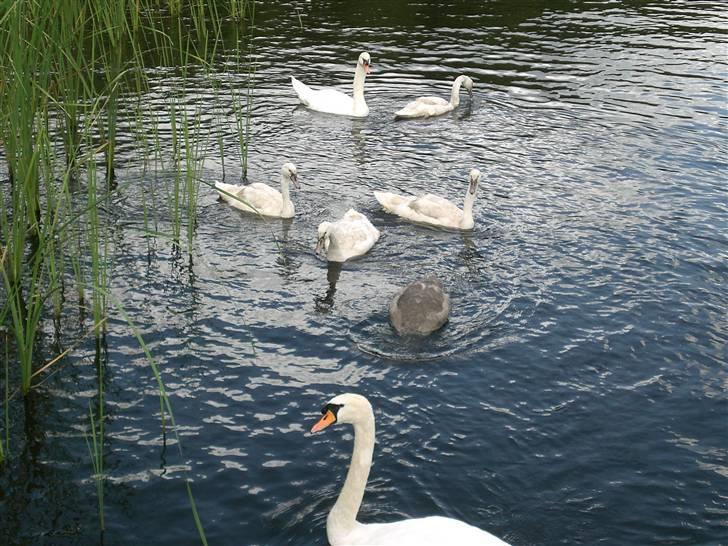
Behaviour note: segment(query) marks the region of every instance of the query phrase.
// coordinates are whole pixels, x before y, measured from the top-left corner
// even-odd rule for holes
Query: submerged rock
[[[393,326],[399,334],[427,335],[442,327],[447,322],[450,310],[450,298],[444,290],[441,282],[436,277],[426,277],[410,284],[396,294],[390,305],[390,319]]]

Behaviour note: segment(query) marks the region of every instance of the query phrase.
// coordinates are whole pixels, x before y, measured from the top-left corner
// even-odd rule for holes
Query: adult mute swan
[[[444,291],[441,281],[434,277],[426,277],[410,284],[398,292],[393,299],[389,309],[391,322],[396,331],[400,334],[426,335],[435,331],[442,327],[448,319],[451,306],[449,295]]]
[[[374,191],[374,195],[386,212],[392,213],[412,222],[458,230],[468,230],[474,228],[474,221],[472,211],[477,189],[481,175],[480,170],[472,169],[469,175],[469,183],[462,210],[449,201],[436,195],[428,194],[419,197],[411,196],[403,196],[391,193]]]
[[[323,416],[311,429],[312,433],[320,431],[335,423],[348,423],[354,426],[354,446],[350,466],[342,489],[327,518],[327,537],[331,546],[355,545],[400,546],[441,546],[446,545],[469,546],[509,546],[505,542],[482,530],[458,520],[439,516],[409,519],[390,523],[380,523],[362,524],[355,520],[361,504],[369,474],[375,442],[375,422],[371,405],[366,398],[357,394],[347,393],[332,398],[321,410]]]
[[[323,251],[328,261],[343,262],[349,259],[363,255],[371,249],[380,236],[379,232],[364,215],[350,208],[339,221],[333,222],[322,222],[318,228],[318,240],[315,251],[317,252]]]
[[[430,96],[420,97],[411,102],[394,114],[397,119],[402,119],[425,118],[440,115],[451,111],[458,106],[460,101],[459,94],[462,85],[472,97],[473,80],[464,74],[456,78],[453,84],[449,102],[442,98]]]
[[[290,162],[284,164],[281,169],[281,192],[263,183],[255,183],[243,186],[223,183],[219,182],[215,184],[221,199],[232,205],[232,206],[245,212],[260,214],[264,216],[286,218],[292,218],[295,212],[294,207],[289,195],[289,185],[291,181],[298,190],[296,165]]]
[[[318,90],[312,89],[292,76],[291,79],[293,87],[301,103],[313,110],[321,112],[354,117],[367,117],[369,110],[364,98],[364,84],[366,75],[370,72],[371,61],[369,53],[363,52],[359,56],[355,72],[353,87],[353,98],[337,90],[330,88],[325,88]]]

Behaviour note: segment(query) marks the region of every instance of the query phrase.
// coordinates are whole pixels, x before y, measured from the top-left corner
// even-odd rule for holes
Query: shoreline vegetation
[[[187,78],[207,78],[216,102],[232,102],[239,143],[235,153],[245,174],[250,120],[252,70],[246,56],[250,50],[255,12],[253,0],[225,0],[221,2],[165,0],[14,0],[0,5],[0,340],[2,415],[0,422],[0,468],[23,456],[24,430],[32,415],[36,390],[54,373],[63,373],[64,359],[81,345],[92,344],[96,374],[96,395],[89,400],[86,438],[89,454],[89,473],[96,486],[99,531],[104,532],[105,446],[106,326],[111,315],[124,321],[145,355],[159,391],[162,434],[172,433],[182,455],[182,448],[160,370],[152,354],[124,306],[110,291],[114,275],[114,199],[127,182],[116,178],[121,156],[150,172],[162,163],[175,174],[169,197],[169,233],[158,232],[158,210],[145,200],[143,213],[146,235],[171,239],[179,253],[193,249],[201,169],[205,158],[215,154],[224,167],[225,145],[201,120],[211,112],[222,118],[224,109],[216,103],[203,112],[184,103]],[[143,98],[160,83],[149,77],[161,68],[174,71],[174,81],[165,87],[162,113],[157,102],[153,111]],[[226,61],[229,69],[247,77],[247,84],[222,84],[211,68],[223,51],[234,52]],[[185,482],[194,521],[202,544],[207,543],[188,477]],[[67,333],[61,334],[69,323],[77,325],[77,338],[69,342]],[[159,157],[162,149],[173,149],[172,157]],[[124,152],[120,152],[120,132],[124,133]]]

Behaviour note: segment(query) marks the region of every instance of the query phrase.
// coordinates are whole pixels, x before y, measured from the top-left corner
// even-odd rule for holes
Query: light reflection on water
[[[373,1],[367,6],[293,2],[258,7],[256,73],[249,179],[274,183],[283,161],[296,161],[303,188],[293,194],[297,215],[292,221],[258,220],[226,207],[203,185],[194,248],[189,259],[161,238],[145,239],[142,201],[155,210],[158,231],[169,232],[169,172],[154,178],[132,161],[118,171],[122,183],[113,289],[141,328],[169,391],[184,450],[180,457],[174,436],[161,430],[156,382],[123,318],[109,323],[107,544],[193,542],[195,531],[181,480],[191,476],[197,505],[211,544],[325,544],[325,517],[339,489],[352,446],[349,429],[307,434],[320,405],[337,393],[353,389],[370,397],[378,420],[378,448],[361,516],[365,522],[440,513],[467,520],[517,544],[606,544],[720,543],[726,536],[726,444],[725,289],[728,279],[725,69],[720,3],[557,3],[557,9],[526,7],[517,14],[494,2],[435,7]],[[95,504],[84,437],[93,380],[93,354],[80,353],[49,394],[61,408],[66,430],[51,439],[45,479],[86,511],[70,536],[95,540]],[[381,212],[371,191],[432,192],[460,202],[468,170],[477,166],[485,174],[475,206],[476,228],[462,235],[413,226]],[[400,340],[386,321],[389,299],[405,283],[424,274],[438,274],[453,298],[451,321],[426,341]],[[371,116],[364,120],[338,119],[299,108],[288,82],[293,73],[309,84],[333,84],[348,90],[357,51],[369,49],[375,68],[365,87]],[[329,267],[313,254],[316,225],[352,207],[364,212],[384,234],[368,256],[340,267]],[[238,142],[232,109],[202,75],[183,100],[190,112],[203,110],[202,126],[225,144],[225,180],[236,183],[243,173],[235,156]],[[395,123],[392,113],[421,93],[447,96],[452,79],[463,71],[475,78],[475,96],[441,119]],[[68,522],[62,500],[51,498],[46,516],[29,517],[33,523],[6,523],[21,537],[37,537]],[[162,69],[147,101],[165,109],[166,91],[182,84]],[[219,153],[208,149],[203,177],[210,182],[223,177]],[[246,80],[228,66],[219,76],[224,88]],[[80,386],[71,400],[61,398],[74,382]],[[208,108],[221,102],[225,119]],[[30,502],[20,514],[42,512]]]

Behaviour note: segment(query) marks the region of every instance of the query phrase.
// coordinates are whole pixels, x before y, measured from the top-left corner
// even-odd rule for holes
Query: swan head
[[[371,60],[370,56],[368,52],[362,52],[358,59],[358,63],[364,70],[366,74],[370,74]]]
[[[329,246],[329,236],[328,232],[332,222],[326,222],[321,223],[318,227],[318,237],[317,244],[315,248],[315,252],[318,253],[323,249],[325,253]]]
[[[470,171],[469,178],[469,185],[468,192],[473,195],[475,194],[481,177],[481,173],[478,169],[474,168]]]
[[[288,162],[282,166],[281,171],[281,175],[287,180],[291,181],[296,189],[299,189],[299,184],[297,180],[297,170],[295,164]]]
[[[468,76],[464,76],[463,87],[467,90],[469,95],[472,96],[473,84],[474,86],[473,80]]]
[[[373,412],[372,407],[368,400],[362,395],[351,393],[346,393],[334,397],[321,408],[321,412],[322,416],[319,420],[311,429],[312,433],[318,432],[326,428],[335,423],[348,423],[354,425],[369,420],[373,417]]]

